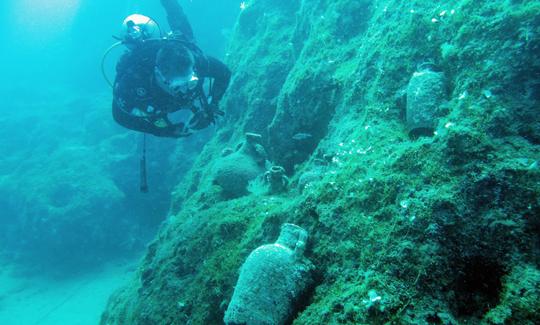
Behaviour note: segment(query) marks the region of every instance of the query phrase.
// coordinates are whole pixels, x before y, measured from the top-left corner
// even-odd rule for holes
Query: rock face
[[[226,325],[239,324],[246,324],[250,325],[261,324],[284,324],[293,314],[295,304],[312,280],[309,273],[311,267],[307,261],[303,260],[303,255],[308,235],[304,229],[292,224],[284,224],[281,228],[281,233],[276,243],[259,247],[252,252],[242,266],[232,299],[225,314],[224,321]]]
[[[283,223],[294,223],[311,234],[304,254],[315,266],[313,285],[284,324],[529,324],[540,323],[537,305],[540,240],[540,117],[538,113],[540,76],[540,3],[533,1],[480,1],[460,0],[447,4],[424,1],[373,0],[297,1],[257,0],[246,2],[231,40],[227,62],[234,74],[224,105],[227,120],[201,153],[192,169],[173,194],[172,216],[148,251],[136,278],[111,297],[102,324],[221,324],[234,293],[239,269],[257,247],[274,241]],[[235,148],[247,131],[260,133],[270,161],[285,168],[291,184],[284,193],[246,193],[233,201],[216,194],[223,186],[214,182],[222,148]],[[409,137],[407,106],[402,100],[420,63],[430,60],[444,76],[444,97],[440,93],[439,75],[424,89],[427,99],[409,107],[437,113],[426,118],[434,132],[430,137]],[[290,307],[288,300],[274,307],[281,316]]]

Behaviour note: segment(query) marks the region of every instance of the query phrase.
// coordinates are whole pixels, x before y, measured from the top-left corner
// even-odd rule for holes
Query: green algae
[[[504,279],[504,288],[501,299],[503,303],[489,311],[486,316],[487,323],[492,324],[520,323],[525,324],[534,324],[536,318],[535,311],[530,308],[532,306],[538,306],[540,303],[540,293],[538,287],[538,283],[540,280],[540,273],[537,268],[529,265],[517,265]]]
[[[540,172],[535,164],[540,158],[538,116],[533,116],[538,103],[533,75],[539,71],[535,53],[538,48],[538,5],[533,2],[507,1],[454,1],[440,5],[421,1],[291,1],[287,3],[263,0],[247,2],[248,9],[240,16],[228,59],[235,73],[225,104],[231,115],[200,156],[188,178],[180,185],[173,200],[173,217],[162,230],[142,264],[138,278],[130,285],[140,289],[113,297],[102,320],[103,324],[147,323],[220,324],[241,264],[253,248],[273,241],[282,222],[296,223],[311,233],[306,254],[314,264],[316,284],[298,307],[294,324],[434,324],[538,322],[538,248]],[[210,181],[215,157],[225,147],[234,148],[246,131],[261,132],[271,160],[281,162],[292,177],[289,193],[269,196],[258,192],[228,201]],[[448,95],[433,137],[409,139],[404,122],[403,90],[419,64],[432,61],[448,78]],[[310,132],[316,139],[314,147],[296,147],[290,136],[298,132]],[[151,269],[153,281],[140,284],[140,278]],[[180,281],[181,285],[167,287],[165,280]],[[116,317],[128,313],[130,321]]]

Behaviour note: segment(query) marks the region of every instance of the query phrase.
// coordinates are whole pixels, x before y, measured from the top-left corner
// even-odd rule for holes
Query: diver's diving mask
[[[155,67],[155,74],[156,80],[158,84],[162,89],[168,93],[173,96],[181,96],[186,94],[190,91],[194,90],[198,86],[199,79],[193,70],[188,70],[190,71],[182,76],[168,76],[161,71],[158,67]]]

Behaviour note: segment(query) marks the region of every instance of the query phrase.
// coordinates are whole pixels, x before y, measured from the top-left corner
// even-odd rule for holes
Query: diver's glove
[[[205,109],[199,110],[197,111],[189,122],[189,128],[192,129],[199,130],[205,128],[211,124],[215,124],[216,120],[216,116],[223,116],[224,112],[220,110],[217,105],[212,103],[206,106]]]
[[[210,104],[209,105],[210,109],[211,109],[214,116],[219,116],[223,117],[225,114],[225,112],[224,111],[219,109],[219,105],[217,104],[212,103]],[[212,123],[215,123],[215,119],[214,122]]]
[[[192,133],[185,125],[184,123],[173,124],[173,133],[172,131],[173,136],[177,138],[190,136]]]
[[[191,129],[198,130],[203,129],[210,125],[210,124],[214,122],[214,119],[213,114],[206,112],[208,111],[202,110],[200,110],[196,112],[195,111],[194,115],[189,122],[189,128]]]

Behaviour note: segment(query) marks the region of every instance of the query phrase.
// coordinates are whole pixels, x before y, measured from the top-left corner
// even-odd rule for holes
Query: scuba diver
[[[161,137],[171,137],[176,138],[188,136],[194,132],[215,123],[216,116],[225,114],[219,108],[219,103],[229,83],[231,74],[227,66],[217,59],[209,56],[205,56],[195,43],[192,29],[181,7],[176,0],[160,0],[166,12],[171,32],[164,38],[158,24],[151,18],[136,14],[127,17],[123,22],[124,34],[119,43],[126,45],[127,49],[116,65],[116,78],[114,82],[112,110],[115,121],[127,128]]]

